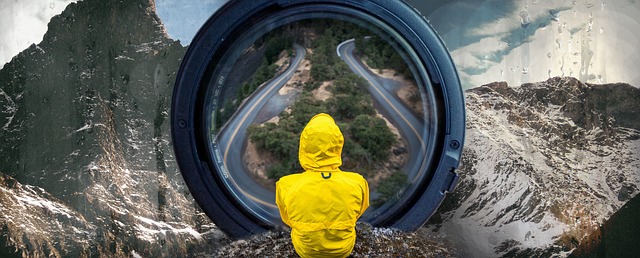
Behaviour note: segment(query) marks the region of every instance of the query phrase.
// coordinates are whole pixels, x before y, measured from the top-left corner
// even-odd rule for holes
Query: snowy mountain
[[[177,168],[170,143],[168,112],[175,75],[185,50],[179,43],[168,38],[160,21],[155,13],[153,0],[126,1],[86,0],[69,6],[62,14],[53,18],[42,42],[26,49],[0,70],[0,186],[0,248],[8,251],[0,256],[22,254],[29,256],[81,256],[85,255],[128,256],[136,253],[152,257],[184,255],[206,242],[211,223],[200,211],[187,189]]]
[[[467,119],[467,135],[460,173],[464,177],[457,190],[446,199],[437,216],[431,220],[428,228],[441,234],[455,244],[468,255],[480,257],[521,254],[527,255],[556,254],[566,255],[580,243],[599,231],[601,224],[637,193],[640,182],[640,122],[636,119],[640,113],[640,90],[626,84],[593,85],[582,83],[576,79],[555,77],[543,82],[510,87],[505,83],[493,83],[466,91]]]

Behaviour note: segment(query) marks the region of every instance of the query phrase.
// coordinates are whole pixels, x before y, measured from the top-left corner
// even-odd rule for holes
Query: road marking
[[[408,120],[391,102],[386,96],[386,95],[381,92],[376,83],[375,83],[366,76],[364,71],[362,71],[360,66],[356,65],[354,61],[348,57],[349,55],[346,55],[347,57],[345,57],[345,61],[349,62],[361,75],[364,79],[368,81],[373,87],[396,112],[409,126],[414,133],[417,137],[421,144],[422,150],[425,151],[426,147],[424,142],[421,136],[417,131],[413,125]],[[338,46],[342,46],[342,43],[341,45]],[[347,41],[343,42],[344,43]]]
[[[354,39],[351,39],[347,40],[341,43],[337,46],[336,50],[338,57],[342,58],[340,51],[339,51],[342,46],[350,42],[352,42],[356,40]]]
[[[234,130],[228,142],[224,152],[223,159],[223,165],[226,170],[227,167],[227,159],[230,148],[231,145],[240,128],[245,123],[247,118],[249,114],[251,114],[258,104],[262,102],[265,97],[277,87],[273,86],[280,84],[285,78],[289,80],[291,75],[295,72],[303,59],[303,55],[297,55],[302,56],[299,60],[296,65],[292,64],[287,72],[280,76],[280,78],[275,81],[270,83],[271,87],[254,102],[249,108],[248,112],[245,112],[237,126]],[[259,203],[272,208],[277,207],[272,203],[266,202],[251,195],[252,196],[247,195],[247,192],[238,186],[235,180],[231,180],[236,187],[244,196],[249,198]]]

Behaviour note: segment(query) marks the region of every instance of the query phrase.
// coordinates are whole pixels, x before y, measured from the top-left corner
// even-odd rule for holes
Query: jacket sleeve
[[[361,213],[357,216],[359,217],[364,213],[369,206],[369,191],[368,182],[363,177],[362,189],[363,193],[362,194],[362,202],[360,212]]]
[[[276,182],[276,204],[278,207],[281,218],[283,222],[287,225],[291,227],[286,207],[284,200],[284,196],[282,192],[283,191],[280,186],[279,182]]]

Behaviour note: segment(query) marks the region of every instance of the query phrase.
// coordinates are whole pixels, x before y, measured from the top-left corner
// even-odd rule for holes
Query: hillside
[[[467,133],[460,173],[463,177],[457,190],[445,200],[438,214],[430,221],[428,228],[455,242],[460,250],[480,256],[520,255],[566,254],[583,242],[613,214],[637,193],[640,182],[640,129],[635,118],[640,112],[640,90],[627,84],[590,85],[582,83],[575,78],[556,78],[545,81],[513,87],[497,82],[466,91],[467,119]]]

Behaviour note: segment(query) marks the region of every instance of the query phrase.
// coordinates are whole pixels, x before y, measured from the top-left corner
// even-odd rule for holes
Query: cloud
[[[514,50],[525,44],[533,41],[538,30],[548,29],[552,23],[557,20],[551,13],[555,14],[571,9],[567,7],[560,7],[562,8],[552,9],[547,12],[540,13],[531,20],[531,16],[526,11],[522,11],[517,15],[520,20],[519,26],[513,25],[514,22],[508,24],[501,27],[497,26],[493,28],[478,29],[473,33],[484,39],[465,47],[464,51],[478,59],[485,60],[493,64],[498,64],[508,55]],[[485,72],[492,66],[485,62],[482,66],[473,65],[473,69],[467,68],[470,75],[477,75]],[[571,34],[575,33],[570,30]]]
[[[623,50],[637,41],[640,22],[640,4],[629,2],[612,2],[593,4],[581,1],[529,0],[521,1],[501,1],[502,7],[496,6],[496,1],[492,0],[478,1],[472,4],[465,0],[443,4],[431,12],[427,17],[446,43],[457,67],[465,88],[470,88],[494,81],[506,81],[511,85],[544,80],[552,76],[573,76],[587,82],[599,83],[614,82],[628,82],[637,86],[640,77],[636,71],[629,70],[633,63],[640,61],[640,53]]]
[[[493,36],[493,34],[504,31],[503,27],[505,18],[510,16],[520,8],[519,1],[489,0],[482,1],[474,0],[444,1],[418,1],[416,0],[412,3],[426,16],[430,23],[443,39],[450,50],[455,50],[478,42],[485,38]],[[486,34],[478,33],[478,31],[486,31]]]
[[[61,13],[69,3],[75,2],[78,0],[52,0],[48,1],[36,0],[4,0],[0,9],[0,68],[20,52],[32,44],[37,44],[42,41],[44,35],[47,29],[47,25],[51,17]]]

